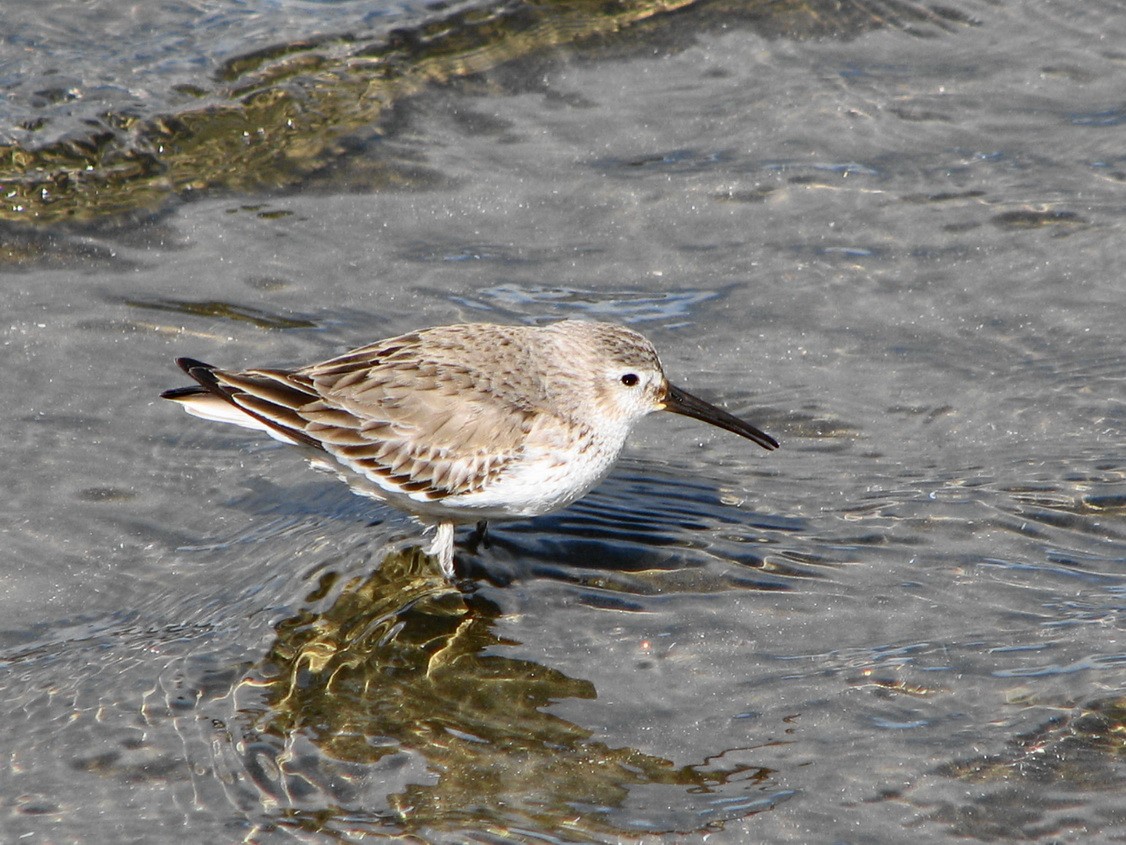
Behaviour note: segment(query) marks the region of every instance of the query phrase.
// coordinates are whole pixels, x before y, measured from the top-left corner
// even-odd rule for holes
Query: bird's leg
[[[474,536],[473,538],[474,548],[479,545],[483,546],[487,550],[490,546],[488,531],[488,524],[487,520],[481,520],[476,523]]]
[[[454,524],[450,522],[442,522],[437,525],[434,539],[426,554],[437,556],[442,573],[447,579],[452,581],[455,576],[453,561],[454,542]]]
[[[476,523],[475,530],[465,543],[466,550],[472,555],[476,555],[481,547],[489,548],[489,543],[486,520],[481,520]]]

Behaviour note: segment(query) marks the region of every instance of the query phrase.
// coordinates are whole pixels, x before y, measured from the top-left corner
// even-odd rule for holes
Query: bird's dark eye
[[[636,386],[640,380],[637,374],[631,373],[625,373],[620,379],[622,384],[629,387]]]

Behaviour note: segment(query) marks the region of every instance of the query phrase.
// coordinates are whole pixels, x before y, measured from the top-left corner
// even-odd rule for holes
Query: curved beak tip
[[[769,451],[778,448],[780,444],[776,439],[749,423],[669,383],[662,405],[662,409],[703,421],[751,440]]]

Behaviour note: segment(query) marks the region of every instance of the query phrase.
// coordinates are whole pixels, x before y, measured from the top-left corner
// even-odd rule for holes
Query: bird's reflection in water
[[[481,596],[466,596],[445,582],[431,560],[415,548],[391,553],[376,572],[342,586],[326,578],[309,602],[328,606],[323,612],[305,611],[279,624],[272,650],[247,678],[242,692],[257,688],[254,728],[246,734],[247,772],[280,813],[274,816],[281,825],[341,833],[377,828],[382,831],[553,830],[623,833],[706,827],[761,810],[785,797],[772,782],[771,770],[715,754],[697,766],[681,766],[631,748],[612,748],[591,738],[591,731],[543,710],[561,699],[595,699],[594,685],[531,661],[495,654],[504,641],[491,631],[500,609]],[[650,791],[638,807],[628,797],[635,789]],[[674,793],[658,799],[653,790],[671,789]],[[661,810],[648,813],[656,798]]]

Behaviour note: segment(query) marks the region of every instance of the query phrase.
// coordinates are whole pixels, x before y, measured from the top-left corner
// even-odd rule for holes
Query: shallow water
[[[1124,200],[1122,18],[1114,4],[959,6],[972,23],[798,41],[742,20],[724,28],[702,12],[576,50],[538,52],[404,99],[376,136],[357,138],[330,170],[283,192],[181,194],[154,212],[83,225],[5,228],[3,356],[12,401],[3,408],[0,711],[4,724],[0,832],[18,842],[311,841],[408,834],[425,841],[620,841],[671,839],[760,842],[1114,841],[1123,828],[1126,542]],[[411,548],[418,531],[407,518],[359,499],[274,441],[189,418],[155,397],[184,380],[171,359],[187,354],[222,365],[301,363],[410,328],[462,319],[539,323],[569,315],[626,321],[655,340],[673,380],[744,415],[783,442],[774,454],[681,417],[646,420],[612,478],[573,508],[537,520],[494,525],[489,547],[460,553],[464,589],[451,590]],[[402,181],[371,180],[392,162]]]

